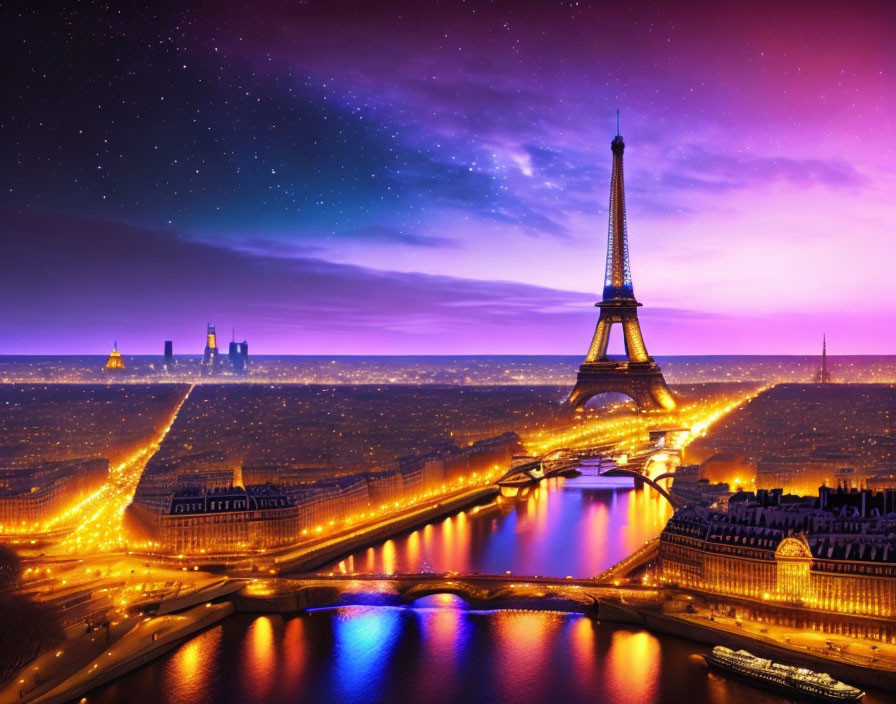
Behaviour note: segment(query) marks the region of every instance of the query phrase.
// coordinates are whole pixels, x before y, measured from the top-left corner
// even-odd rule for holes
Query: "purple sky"
[[[201,352],[206,321],[246,338],[260,354],[584,353],[592,333],[602,286],[614,113],[621,108],[632,271],[648,348],[654,354],[815,353],[826,330],[832,354],[896,353],[896,189],[896,7],[891,3],[743,3],[721,10],[717,3],[588,5],[496,6],[473,3],[386,5],[313,2],[288,10],[277,4],[234,5],[201,12],[160,9],[115,13],[87,5],[68,15],[23,11],[14,24],[14,110],[2,123],[4,192],[0,222],[1,353],[104,353],[116,338],[124,354],[160,351],[162,339],[174,339],[177,353]]]

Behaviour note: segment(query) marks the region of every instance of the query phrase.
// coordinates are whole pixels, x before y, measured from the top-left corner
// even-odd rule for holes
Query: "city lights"
[[[883,704],[896,690],[896,277],[892,276],[896,14],[891,3],[630,3],[72,3],[18,3],[11,12],[5,48],[0,286],[0,704],[422,703],[501,704],[752,704],[769,696]]]

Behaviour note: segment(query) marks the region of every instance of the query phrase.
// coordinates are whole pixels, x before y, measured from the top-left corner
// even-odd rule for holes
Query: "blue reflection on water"
[[[333,627],[334,638],[330,681],[335,701],[354,702],[377,700],[400,629],[401,610],[387,607],[342,607],[336,614]]]
[[[498,520],[494,519],[492,532],[482,547],[483,552],[482,564],[489,567],[481,571],[495,573],[502,573],[513,568],[516,555],[515,548],[517,544],[518,520],[516,512],[512,512]]]

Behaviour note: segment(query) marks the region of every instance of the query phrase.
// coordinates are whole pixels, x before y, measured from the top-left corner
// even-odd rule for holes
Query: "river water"
[[[698,654],[708,652],[707,646],[638,629],[597,622],[581,615],[518,611],[474,611],[451,595],[434,595],[406,607],[359,606],[317,610],[291,617],[239,614],[187,642],[165,656],[88,696],[88,702],[131,704],[329,702],[336,704],[422,703],[557,704],[780,704],[788,700],[709,673]],[[324,571],[387,573],[437,571],[592,576],[626,556],[660,531],[671,509],[651,490],[636,491],[627,483],[584,476],[572,480],[552,479],[525,497],[502,500],[498,507],[466,511],[350,557]],[[879,704],[887,699],[869,694],[865,704]]]
[[[653,490],[634,491],[631,479],[612,479],[585,474],[575,479],[551,478],[518,498],[500,498],[496,506],[471,509],[356,554],[327,569],[333,571],[386,574],[424,571],[499,574],[592,577],[633,552],[661,531],[672,512],[670,505]]]

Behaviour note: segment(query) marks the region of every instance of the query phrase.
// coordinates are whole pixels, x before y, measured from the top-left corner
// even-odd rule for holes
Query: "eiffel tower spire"
[[[604,300],[619,298],[634,299],[629,257],[623,170],[623,156],[625,144],[619,130],[619,115],[617,110],[617,133],[611,143],[613,159],[610,194],[608,240],[605,281],[603,296]]]

